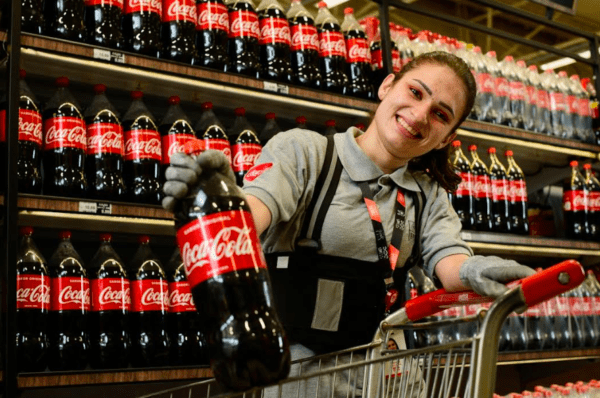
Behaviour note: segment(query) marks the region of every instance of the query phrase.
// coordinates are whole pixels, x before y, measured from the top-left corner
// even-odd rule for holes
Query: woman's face
[[[434,63],[427,63],[409,71],[398,81],[393,81],[393,75],[389,75],[380,86],[378,93],[381,102],[375,114],[374,120],[369,129],[374,128],[382,146],[391,155],[403,164],[434,149],[441,149],[455,138],[456,133],[451,133],[464,112],[467,97],[465,85],[451,68]]]

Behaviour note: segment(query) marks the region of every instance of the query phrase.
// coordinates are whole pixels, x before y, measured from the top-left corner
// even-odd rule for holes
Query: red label
[[[564,111],[566,110],[566,106],[565,99],[563,93],[559,92],[552,92],[549,94],[550,100],[550,109],[553,111]]]
[[[588,210],[594,212],[600,212],[600,192],[596,191],[592,191],[588,193]]]
[[[289,46],[291,41],[291,35],[288,21],[284,18],[263,18],[259,20],[260,30],[260,35],[259,44],[263,45],[266,44],[271,44],[282,43]]]
[[[169,312],[173,313],[188,312],[192,312],[196,311],[195,305],[191,291],[190,283],[186,281],[181,281],[179,282],[171,282],[168,284],[169,288]]]
[[[227,7],[223,4],[219,3],[201,2],[197,4],[197,8],[198,22],[196,26],[196,30],[221,30],[227,32],[229,31],[229,20]]]
[[[197,21],[196,4],[194,0],[164,0],[164,4],[162,16],[162,22],[181,21],[190,22],[196,25]]]
[[[400,71],[402,67],[402,61],[399,50],[392,49],[391,54],[392,62],[393,72],[396,73]]]
[[[94,123],[87,126],[87,155],[105,154],[104,153],[123,155],[123,133],[122,128],[119,124],[109,123]]]
[[[248,171],[244,177],[244,180],[251,182],[273,166],[273,163],[264,163],[253,167]]]
[[[496,96],[501,97],[509,97],[510,93],[510,88],[509,83],[507,79],[503,77],[497,77],[495,80],[495,90]]]
[[[211,214],[193,221],[180,228],[177,233],[177,239],[180,246],[183,260],[186,267],[186,272],[191,288],[218,275],[241,270],[267,268],[256,232],[251,214],[246,211],[226,211]]]
[[[589,316],[593,315],[592,304],[592,299],[589,297],[569,297],[569,303],[571,314],[571,316]]]
[[[91,286],[92,290],[92,300],[91,307],[92,311],[109,311],[113,310],[124,311],[122,310],[129,311],[131,303],[130,288],[130,281],[125,278],[105,278],[92,280]]]
[[[124,13],[129,14],[138,12],[153,13],[159,14],[162,19],[162,0],[125,0],[124,5]]]
[[[132,130],[125,132],[124,155],[124,160],[127,161],[145,159],[149,159],[157,161],[162,161],[162,147],[159,133],[155,130],[139,130]]]
[[[525,85],[520,81],[511,81],[509,84],[510,95],[510,99],[513,101],[520,100],[524,100],[525,98]]]
[[[229,141],[225,139],[205,139],[204,142],[205,140],[206,149],[210,149],[217,150],[223,152],[230,162],[231,164],[231,147]]]
[[[28,309],[49,310],[50,306],[50,278],[44,275],[19,274],[21,275],[17,275],[17,300],[16,309]]]
[[[230,25],[229,36],[230,38],[243,37],[251,37],[257,39],[260,37],[260,28],[257,14],[254,12],[246,10],[237,10],[229,12],[229,19]]]
[[[509,189],[508,196],[511,202],[515,203],[516,202],[527,202],[527,195],[526,182],[521,179],[517,180],[509,180]]]
[[[579,101],[578,108],[579,115],[583,117],[589,117],[591,113],[590,108],[590,102],[589,98],[581,98],[577,100]]]
[[[37,111],[25,109],[19,109],[19,130],[18,141],[27,141],[35,143],[41,147],[42,145],[42,121],[41,114]],[[0,110],[0,142],[6,142],[6,110]]]
[[[490,180],[488,175],[473,175],[473,186],[472,190],[474,198],[484,198],[491,197]]]
[[[536,86],[528,85],[525,88],[526,96],[527,94],[527,99],[528,103],[532,105],[536,105],[537,103],[537,91],[535,87]]]
[[[374,70],[378,70],[383,69],[383,63],[382,50],[378,49],[371,52],[371,64]]]
[[[537,91],[537,105],[539,108],[550,109],[550,100],[549,93],[545,90],[541,89]]]
[[[491,179],[491,185],[492,201],[503,201],[508,199],[509,184],[507,179],[502,178],[500,179]]]
[[[456,195],[463,196],[468,196],[472,195],[472,174],[468,172],[458,172],[457,174],[461,177],[461,181],[458,186],[455,192]]]
[[[184,152],[184,145],[189,141],[195,138],[192,134],[169,134],[162,137],[162,165],[170,164],[170,159],[173,154],[179,152]]]
[[[320,45],[319,52],[319,56],[322,57],[339,56],[346,57],[346,47],[344,38],[342,32],[325,31],[319,33],[319,39]]]
[[[260,155],[263,147],[259,144],[235,144],[232,148],[233,156],[232,163],[232,167],[234,172],[247,171],[251,169],[254,164],[256,160]]]
[[[320,46],[319,45],[319,39],[317,30],[315,26],[302,24],[298,24],[291,27],[291,45],[290,47],[292,51],[311,50],[318,51]]]
[[[85,4],[87,7],[99,5],[102,6],[115,6],[121,9],[123,9],[123,0],[85,0]]]
[[[370,63],[370,49],[367,40],[362,38],[351,38],[346,41],[347,55],[347,63]]]
[[[568,190],[563,193],[563,210],[567,212],[576,211],[585,211],[587,206],[586,205],[585,194],[584,190]]]
[[[479,73],[477,76],[477,83],[478,89],[480,92],[487,93],[494,93],[495,91],[495,81],[489,73]]]
[[[156,311],[167,312],[168,310],[168,283],[166,280],[147,279],[143,280],[135,280],[131,282],[131,311],[136,312]]]
[[[51,311],[67,311],[71,310],[85,312],[89,311],[91,307],[90,292],[90,286],[88,278],[82,276],[78,277],[67,277],[51,278]]]
[[[44,140],[44,150],[49,150],[68,147],[69,148],[76,148],[86,151],[87,139],[85,124],[83,120],[75,117],[56,117],[44,121],[44,131],[45,135]]]
[[[573,95],[568,95],[566,96],[567,108],[568,112],[572,114],[578,114],[579,112],[578,107],[579,109],[579,102],[577,97]]]

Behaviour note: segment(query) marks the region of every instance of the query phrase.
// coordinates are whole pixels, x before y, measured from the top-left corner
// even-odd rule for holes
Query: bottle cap
[[[265,117],[267,120],[271,120],[276,118],[276,114],[273,112],[270,112],[266,113]]]
[[[205,144],[204,140],[202,140],[194,138],[185,143],[183,147],[183,152],[191,156],[197,156],[202,152],[205,150]]]
[[[106,90],[106,85],[102,84],[97,84],[95,85],[94,85],[93,89],[96,94],[101,94],[105,92]]]
[[[359,123],[355,124],[355,127],[362,131],[364,131],[366,127],[365,126],[363,123]]]
[[[592,168],[592,165],[589,163],[587,163],[583,165],[583,169],[586,169],[587,170]]]
[[[325,8],[327,7],[327,3],[324,1],[320,1],[318,4],[318,8]]]
[[[509,150],[505,151],[505,156],[513,156],[513,152],[512,150]]]
[[[72,235],[70,231],[66,230],[65,231],[61,231],[59,234],[59,238],[62,239],[70,239]]]
[[[143,96],[143,92],[141,91],[132,91],[130,95],[131,97],[131,99],[136,100],[141,99]]]
[[[55,84],[59,87],[68,87],[69,85],[69,78],[64,76],[60,76],[62,77],[58,77],[55,81]]]
[[[100,241],[105,242],[110,242],[112,239],[112,234],[108,233],[101,233],[100,236]]]
[[[212,110],[213,108],[213,103],[211,102],[205,102],[201,104],[202,111],[203,110]]]
[[[583,87],[585,88],[591,81],[591,79],[586,77],[587,78],[584,78],[580,80]]]
[[[514,57],[512,55],[509,55],[505,56],[504,60],[508,62],[512,62],[514,61]]]
[[[171,105],[176,105],[180,104],[180,97],[176,95],[169,97],[168,102]]]
[[[245,116],[245,108],[241,107],[237,107],[239,108],[235,108],[234,112],[235,116]]]
[[[140,235],[138,238],[138,243],[141,244],[146,244],[150,242],[150,237],[147,235]]]
[[[354,10],[353,12],[353,8],[349,7],[348,7],[344,9],[344,13],[345,15],[349,14],[353,14]]]
[[[325,122],[326,127],[335,127],[336,125],[336,121],[332,119],[331,119]]]
[[[305,116],[298,116],[297,118],[296,116],[295,122],[298,124],[305,124],[307,120]]]
[[[570,162],[570,166],[573,167],[577,167],[578,165],[578,161],[573,160],[573,161]]]
[[[20,236],[31,236],[33,233],[33,228],[29,226],[24,226],[20,228],[19,233]]]
[[[452,142],[452,146],[455,147],[459,147],[461,145],[461,141],[459,140],[455,140]]]
[[[21,80],[25,79],[26,75],[26,71],[24,69],[20,69],[19,72],[19,77]]]
[[[496,153],[496,149],[495,147],[491,147],[489,148],[488,149],[488,153],[491,154],[493,153],[494,154]]]
[[[469,145],[468,149],[469,151],[473,151],[477,150],[477,146],[473,144]]]

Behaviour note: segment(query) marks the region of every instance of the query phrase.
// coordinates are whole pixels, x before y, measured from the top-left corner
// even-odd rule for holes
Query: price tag
[[[469,232],[463,232],[465,231],[461,232],[461,235],[462,239],[467,240],[471,240],[472,238],[472,234]]]
[[[275,83],[273,82],[263,81],[263,86],[265,91],[270,91],[279,93],[284,94],[289,94],[289,88],[287,85]]]
[[[109,203],[84,202],[83,202],[79,202],[79,212],[97,214],[112,214],[112,205]]]
[[[111,62],[118,63],[125,63],[125,55],[122,53],[104,49],[94,48],[93,54],[93,58]]]

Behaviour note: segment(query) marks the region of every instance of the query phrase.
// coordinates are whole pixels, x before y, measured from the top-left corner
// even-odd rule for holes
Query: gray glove
[[[230,166],[229,160],[221,151],[213,150],[206,150],[194,159],[194,158],[181,152],[173,154],[170,159],[170,165],[166,170],[165,175],[166,181],[163,187],[165,195],[161,205],[167,210],[173,212],[178,200],[184,198],[188,194],[189,186],[196,184],[201,175],[204,170],[216,170],[228,178],[235,184],[235,176]]]
[[[471,256],[464,262],[459,270],[459,276],[462,283],[474,290],[477,293],[484,296],[497,297],[501,295],[508,289],[503,283],[533,275],[535,272],[532,268],[521,265],[512,260],[507,260],[494,256]]]

